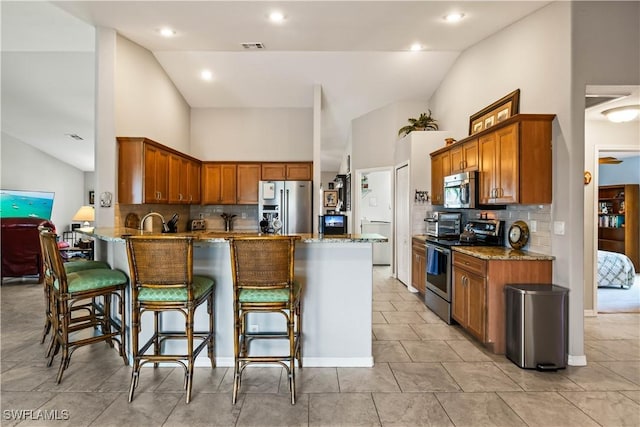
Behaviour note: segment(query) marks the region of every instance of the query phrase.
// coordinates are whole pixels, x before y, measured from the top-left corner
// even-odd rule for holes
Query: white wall
[[[84,196],[84,173],[80,170],[73,167],[5,133],[2,133],[1,156],[1,168],[0,187],[7,189],[43,191],[51,191],[55,193],[51,219],[59,233],[70,228],[71,219],[76,212],[85,203]]]
[[[603,164],[599,166],[598,185],[631,184],[640,184],[640,156],[622,158],[623,162],[619,164]],[[638,147],[639,153],[640,151],[640,147]]]
[[[368,187],[366,190],[362,189],[362,198],[360,201],[360,219],[374,221],[384,221],[391,222],[393,215],[392,204],[391,169],[384,171],[376,171],[364,173],[363,176],[367,176],[367,183]],[[363,184],[360,182],[354,182],[355,187]],[[357,192],[352,193],[357,195]]]
[[[570,288],[570,361],[584,360],[583,324],[582,231],[582,194],[581,189],[583,145],[572,140],[571,80],[572,76],[571,49],[571,4],[567,2],[554,2],[466,50],[458,59],[430,101],[435,116],[439,118],[441,127],[450,130],[454,138],[459,139],[468,135],[469,116],[514,90],[520,88],[520,113],[552,113],[557,115],[553,128],[553,204],[551,210],[540,212],[565,223],[566,233],[562,235],[552,235],[552,254],[557,258],[554,267],[554,282]],[[538,218],[539,223],[552,224],[551,218]]]
[[[115,109],[115,127],[117,136],[144,136],[185,153],[190,154],[190,108],[184,99],[151,52],[118,34],[116,41],[116,67],[114,87],[116,100]]]
[[[223,160],[246,161],[313,161],[313,108],[250,108],[236,109],[214,108],[209,109],[195,108],[191,112],[191,154],[204,161]]]

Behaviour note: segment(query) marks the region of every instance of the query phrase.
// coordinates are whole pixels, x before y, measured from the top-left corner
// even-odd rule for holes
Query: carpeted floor
[[[631,313],[636,313],[640,312],[640,274],[637,274],[633,285],[630,289],[612,288],[598,288],[597,306],[600,313],[616,313],[620,312]]]

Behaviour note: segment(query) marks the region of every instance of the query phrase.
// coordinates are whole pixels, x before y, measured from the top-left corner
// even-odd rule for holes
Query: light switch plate
[[[564,235],[565,233],[565,222],[563,221],[554,221],[554,234],[559,235]]]

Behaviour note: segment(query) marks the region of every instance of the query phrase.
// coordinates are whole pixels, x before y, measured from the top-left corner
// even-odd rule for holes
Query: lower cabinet
[[[411,282],[412,286],[418,290],[421,295],[424,295],[426,290],[426,251],[425,242],[419,239],[413,238],[412,241],[412,269]]]
[[[453,262],[452,285],[453,289],[452,302],[452,317],[457,322],[471,335],[483,343],[488,350],[497,354],[505,354],[506,344],[505,340],[506,328],[504,287],[509,284],[531,284],[552,283],[552,260],[524,256],[518,259],[504,259],[500,257],[484,259],[453,250]]]

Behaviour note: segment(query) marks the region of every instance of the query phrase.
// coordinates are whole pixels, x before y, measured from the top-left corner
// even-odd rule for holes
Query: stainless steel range
[[[452,290],[452,263],[451,246],[502,246],[504,239],[504,221],[489,219],[469,220],[463,234],[464,242],[459,237],[446,239],[427,237],[426,242],[426,252],[427,256],[426,269],[426,283],[425,302],[428,307],[448,324],[452,324],[451,312]]]

